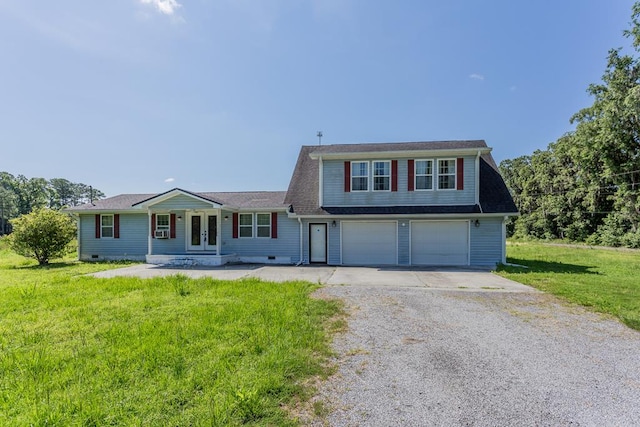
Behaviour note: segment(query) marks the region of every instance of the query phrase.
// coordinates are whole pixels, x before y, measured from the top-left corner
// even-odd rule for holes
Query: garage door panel
[[[346,265],[393,265],[397,264],[397,222],[342,222],[342,263]]]
[[[468,265],[468,255],[469,251],[468,236],[468,221],[430,221],[428,222],[411,222],[411,263],[415,265]]]

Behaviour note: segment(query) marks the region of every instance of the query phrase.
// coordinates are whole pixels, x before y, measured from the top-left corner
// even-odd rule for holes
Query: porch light
[[[477,229],[480,225],[480,223],[478,219],[476,219],[474,223],[474,225]]]
[[[182,220],[182,216],[180,215],[178,215],[177,218],[178,221],[181,221]]]
[[[224,218],[225,221],[227,221],[229,217],[227,216],[229,215],[225,215]]]
[[[335,228],[336,226],[336,222],[334,219],[331,224],[331,226]]]

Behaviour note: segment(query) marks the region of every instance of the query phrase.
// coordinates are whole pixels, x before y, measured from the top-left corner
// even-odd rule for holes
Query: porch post
[[[216,228],[216,256],[217,256],[221,255],[222,237],[221,228],[222,230],[222,221],[221,217],[222,215],[222,211],[220,208],[218,211],[218,215],[216,215],[216,223],[217,221]]]
[[[153,241],[151,233],[152,227],[152,215],[150,209],[148,209],[148,255],[152,255],[153,245]]]

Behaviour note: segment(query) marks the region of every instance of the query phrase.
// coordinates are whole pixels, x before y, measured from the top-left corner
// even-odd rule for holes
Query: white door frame
[[[328,255],[327,253],[328,245],[328,228],[327,223],[309,223],[309,263],[327,263],[327,259]],[[317,255],[314,250],[314,242],[316,241],[313,236],[317,234],[311,231],[316,227],[324,228],[324,233],[320,232],[324,241],[324,249],[315,248],[324,252]],[[317,257],[314,261],[314,254]],[[318,241],[321,245],[323,241]]]
[[[187,211],[186,216],[187,220],[185,237],[187,250],[192,251],[215,251],[218,253],[217,245],[209,245],[210,237],[208,234],[209,229],[208,224],[209,217],[216,217],[216,226],[217,232],[215,237],[218,242],[220,238],[220,211],[214,210],[216,211]],[[200,222],[200,232],[198,238],[199,244],[192,244],[192,237],[194,237],[192,233],[193,219],[194,217],[198,217]]]

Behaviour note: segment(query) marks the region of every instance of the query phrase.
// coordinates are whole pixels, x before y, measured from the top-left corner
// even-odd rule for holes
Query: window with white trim
[[[415,190],[433,190],[433,160],[415,160]]]
[[[271,236],[271,213],[256,213],[256,234],[259,238],[263,237],[270,238]]]
[[[169,230],[170,228],[170,215],[168,214],[156,214],[156,230]]]
[[[369,173],[369,163],[365,161],[355,161],[351,163],[351,191],[368,191]]]
[[[114,238],[114,214],[105,214],[100,216],[101,220],[101,238]]]
[[[456,189],[456,159],[438,159],[438,189]]]
[[[373,161],[373,191],[390,191],[391,171],[391,161]]]
[[[239,228],[238,232],[239,237],[253,237],[253,214],[249,213],[239,213]]]

